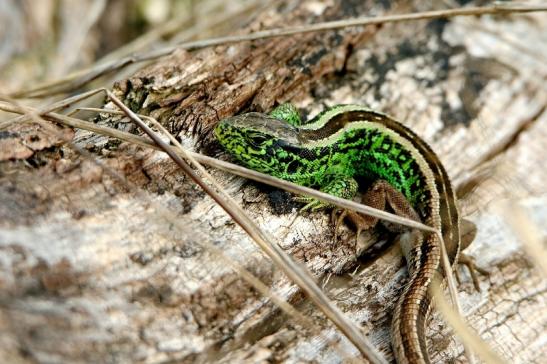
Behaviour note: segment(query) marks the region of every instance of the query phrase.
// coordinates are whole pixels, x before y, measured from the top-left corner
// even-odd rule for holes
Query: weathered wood
[[[163,154],[77,131],[74,141],[143,190],[147,198],[117,183],[98,166],[50,140],[47,149],[14,153],[11,160],[1,162],[0,205],[0,357],[13,362],[106,362],[211,361],[219,362],[298,361],[337,362],[359,354],[273,266],[240,229],[216,205],[185,178]],[[143,69],[129,79],[118,82],[114,89],[134,110],[154,116],[191,147],[194,141],[187,132],[192,130],[207,151],[215,151],[208,132],[220,118],[247,110],[264,111],[284,101],[293,101],[310,116],[320,111],[324,104],[361,103],[390,114],[411,127],[435,148],[457,185],[466,186],[481,170],[488,172],[464,199],[464,211],[478,226],[478,236],[468,252],[492,274],[481,278],[482,293],[475,292],[466,273],[461,288],[462,306],[471,326],[509,362],[540,362],[544,355],[545,279],[534,269],[501,217],[498,200],[510,198],[527,207],[533,222],[544,229],[546,222],[543,156],[547,145],[545,76],[545,14],[413,22],[310,34],[238,44],[190,53],[181,52]],[[295,217],[294,205],[285,194],[217,172],[214,173],[256,221],[274,236],[284,249],[314,272],[332,298],[390,359],[389,326],[392,310],[407,275],[397,246],[381,250],[378,259],[357,259],[351,231],[345,228],[340,241],[335,242],[327,213]],[[403,1],[386,9],[369,3],[333,1],[333,6],[295,1],[265,10],[242,31],[348,17],[424,10]],[[213,242],[318,323],[318,331],[310,332],[297,325],[200,245],[201,240]],[[462,348],[437,314],[428,329],[434,363],[463,359]],[[168,225],[154,209],[157,202],[169,208],[187,228]],[[99,122],[134,131],[132,126],[110,117]],[[386,238],[378,232],[363,236],[359,244]],[[27,134],[18,131],[1,139],[21,142]],[[332,341],[340,343],[338,351],[332,349]]]

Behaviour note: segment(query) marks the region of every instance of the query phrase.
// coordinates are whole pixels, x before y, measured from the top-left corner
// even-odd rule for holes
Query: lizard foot
[[[354,227],[355,227],[356,231],[355,241],[357,245],[361,232],[368,229],[372,227],[376,224],[376,220],[374,217],[363,215],[353,211],[344,209],[340,212],[340,210],[335,208],[331,213],[331,220],[334,225],[334,239],[337,240],[338,236],[339,227],[343,222],[347,218]]]
[[[479,292],[481,291],[478,278],[477,276],[477,272],[483,275],[488,276],[490,272],[476,265],[474,257],[461,253],[458,258],[458,263],[466,266],[469,272],[473,282],[474,288]],[[455,269],[455,273],[458,284],[461,284],[460,275],[459,277],[458,269]]]
[[[363,204],[381,210],[386,210],[387,205],[398,215],[419,221],[419,217],[401,192],[398,191],[385,180],[377,180],[372,185],[363,195],[361,201]],[[350,210],[342,210],[341,214],[337,216],[339,209],[334,209],[331,215],[331,218],[335,226],[335,239],[337,239],[339,225],[347,218],[356,229],[356,242],[357,244],[361,232],[373,227],[378,223],[379,219],[373,216],[361,214]],[[394,225],[383,224],[390,230],[396,232],[402,232],[408,230],[405,228],[401,228]]]
[[[321,201],[309,196],[297,196],[293,198],[295,202],[301,203],[305,203],[305,206],[300,209],[300,212],[311,211],[315,211],[327,208],[331,206],[333,206],[329,204]]]
[[[486,276],[489,275],[489,272],[477,266],[473,257],[469,256],[461,252],[458,259],[458,263],[466,266],[469,272],[473,282],[475,288],[479,293],[480,291],[479,281],[476,272]],[[477,233],[477,229],[474,223],[466,219],[462,219],[461,224],[461,248],[462,250],[469,246],[474,239]],[[454,272],[459,285],[460,283],[460,279],[458,267],[454,270]]]

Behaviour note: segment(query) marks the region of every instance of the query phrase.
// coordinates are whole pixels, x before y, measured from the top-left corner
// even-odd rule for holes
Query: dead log
[[[48,140],[38,148],[23,148],[20,142],[32,132],[40,139],[43,135],[35,130],[15,130],[0,137],[1,148],[17,144],[17,153],[0,153],[0,220],[0,357],[11,362],[222,362],[297,361],[337,362],[359,354],[206,195],[187,180],[163,154],[77,130],[73,142],[88,149],[98,159],[145,192],[146,199],[112,179],[104,170],[67,147]],[[328,105],[359,102],[392,115],[420,134],[437,152],[464,197],[464,213],[478,225],[478,236],[468,252],[491,274],[481,280],[482,293],[475,292],[467,274],[460,288],[463,308],[470,325],[509,362],[539,362],[544,355],[545,279],[536,271],[502,218],[497,201],[511,199],[526,207],[533,224],[546,227],[543,155],[546,145],[545,43],[541,29],[546,15],[536,14],[421,21],[304,34],[217,47],[194,52],[177,52],[114,84],[114,92],[135,111],[155,117],[188,146],[200,145],[205,152],[218,153],[209,131],[220,119],[243,111],[267,111],[281,102],[293,101],[309,117]],[[289,229],[295,205],[285,193],[218,172],[214,173],[255,220],[276,238],[283,248],[312,271],[338,306],[362,327],[364,333],[391,359],[389,325],[393,306],[405,281],[406,271],[397,246],[380,249],[375,258],[358,257],[348,228],[336,243],[326,212],[299,216]],[[266,28],[339,19],[425,10],[419,2],[294,2],[265,9],[241,29],[242,33]],[[214,243],[319,324],[313,333],[300,327],[199,244],[204,239]],[[463,349],[437,314],[427,329],[433,362],[462,361]],[[177,230],[158,217],[150,200],[168,207],[187,228]],[[111,116],[96,122],[136,132],[135,127]],[[384,236],[375,231],[363,239],[381,240]],[[338,351],[332,349],[332,341],[340,343]]]

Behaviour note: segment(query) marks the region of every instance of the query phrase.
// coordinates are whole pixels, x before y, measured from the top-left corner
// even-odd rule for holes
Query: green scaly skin
[[[357,193],[358,184],[356,178],[371,180],[381,179],[385,180],[402,193],[422,217],[426,213],[429,196],[426,180],[414,156],[397,139],[397,135],[378,128],[375,118],[383,119],[387,116],[356,105],[343,105],[332,107],[311,120],[303,124],[295,108],[289,104],[284,104],[275,109],[268,115],[250,113],[223,120],[216,126],[215,131],[218,140],[230,154],[242,164],[252,169],[305,186],[318,188],[322,191],[340,197],[350,199]],[[338,116],[338,123],[347,125],[342,132],[330,134],[329,125]],[[365,115],[370,121],[362,120],[360,124],[355,120],[343,119],[352,112]],[[320,208],[328,206],[317,201],[309,207]]]
[[[385,115],[357,105],[342,105],[331,107],[309,121],[302,123],[293,105],[281,105],[269,114],[249,113],[222,120],[215,128],[217,138],[227,151],[244,166],[301,185],[318,188],[323,191],[349,200],[355,196],[358,186],[357,180],[387,181],[389,188],[384,189],[382,199],[389,202],[394,210],[396,205],[408,212],[407,206],[412,207],[423,223],[441,231],[450,261],[454,263],[457,259],[461,245],[460,236],[460,220],[455,197],[448,175],[438,158],[428,145],[409,129]],[[436,234],[425,236],[415,231],[410,234],[403,234],[400,240],[410,273],[409,281],[401,295],[394,312],[392,324],[392,340],[397,363],[429,363],[425,340],[425,324],[430,305],[428,291],[433,275],[440,273],[440,241]],[[330,206],[309,198],[307,208],[317,209]]]

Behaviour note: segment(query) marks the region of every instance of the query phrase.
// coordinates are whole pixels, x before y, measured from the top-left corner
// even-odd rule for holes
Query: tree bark
[[[162,154],[77,129],[72,140],[137,187],[128,188],[107,174],[106,170],[35,128],[15,129],[0,137],[0,252],[0,355],[4,362],[257,362],[272,361],[337,363],[360,355],[323,315],[284,277],[242,231]],[[178,52],[147,67],[114,85],[113,91],[135,111],[155,117],[191,149],[196,145],[211,155],[220,152],[209,131],[222,118],[246,111],[267,111],[279,103],[291,101],[303,111],[304,117],[315,115],[327,105],[355,102],[392,115],[425,139],[438,154],[462,196],[463,215],[477,224],[478,236],[467,251],[490,276],[480,276],[481,293],[474,290],[469,275],[463,271],[460,298],[467,321],[491,347],[509,362],[539,362],[547,354],[544,345],[546,282],[504,220],[513,209],[507,202],[524,207],[533,226],[546,230],[544,153],[547,145],[545,14],[529,14],[417,21],[296,35],[216,47],[194,52]],[[288,253],[312,271],[333,301],[354,321],[390,361],[392,357],[389,334],[391,313],[407,277],[399,248],[381,231],[368,232],[356,245],[350,227],[335,242],[328,212],[297,215],[291,195],[218,172],[212,172],[255,219]],[[241,32],[361,16],[383,15],[428,10],[419,2],[319,2],[287,1],[258,13]],[[316,331],[302,328],[201,245],[204,240],[215,244],[317,323]],[[462,346],[439,315],[434,314],[427,331],[432,362],[464,361]],[[159,202],[180,220],[183,227],[169,225],[154,208]],[[138,131],[119,117],[100,118],[96,122],[130,131]],[[385,245],[358,256],[362,247],[380,241]]]

